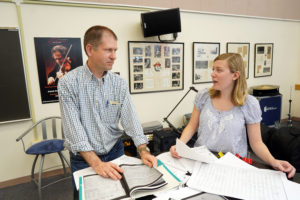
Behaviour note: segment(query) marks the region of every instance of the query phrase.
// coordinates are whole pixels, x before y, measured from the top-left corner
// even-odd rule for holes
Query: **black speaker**
[[[165,34],[181,32],[181,26],[180,13],[179,8],[174,8],[176,9],[171,9],[159,11],[150,12],[141,14],[142,26],[144,37],[156,36]]]

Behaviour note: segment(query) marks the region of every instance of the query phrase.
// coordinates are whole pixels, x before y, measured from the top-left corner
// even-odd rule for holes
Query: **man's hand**
[[[94,170],[96,173],[106,178],[111,178],[115,180],[121,179],[122,177],[120,173],[123,173],[123,169],[121,168],[117,165],[111,162],[104,162],[100,160],[100,159],[94,151],[90,151],[86,152],[80,152],[80,154]]]
[[[121,174],[119,173],[123,173],[123,169],[121,168],[117,165],[111,162],[101,162],[101,163],[94,167],[93,168],[96,172],[98,174],[106,178],[112,178],[114,180],[118,180],[122,178]]]
[[[146,165],[150,167],[157,167],[157,158],[154,156],[149,153],[151,152],[146,151],[142,151],[140,154],[142,162]]]
[[[146,165],[150,167],[157,167],[157,158],[150,153],[146,145],[147,144],[143,144],[138,146],[138,151],[140,155],[142,162]]]
[[[48,80],[48,85],[51,85],[55,83],[55,79],[53,77],[49,77]]]

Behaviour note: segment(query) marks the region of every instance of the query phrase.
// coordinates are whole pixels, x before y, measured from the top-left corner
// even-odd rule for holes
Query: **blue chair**
[[[46,187],[66,178],[70,178],[71,176],[67,177],[67,172],[64,160],[69,167],[71,167],[69,163],[62,153],[64,149],[64,137],[62,129],[61,117],[57,116],[53,116],[42,119],[35,123],[23,133],[16,139],[17,142],[21,140],[23,145],[24,153],[31,155],[36,155],[32,167],[31,174],[31,178],[33,182],[37,185],[39,194],[39,199],[42,199],[42,195],[41,190]],[[42,177],[44,161],[47,154],[51,154],[56,152],[59,156],[63,167],[65,178],[56,181],[43,186],[42,185]],[[35,167],[39,156],[41,156],[40,167],[38,175],[38,180],[35,179],[34,176]],[[33,144],[33,140],[39,141]]]

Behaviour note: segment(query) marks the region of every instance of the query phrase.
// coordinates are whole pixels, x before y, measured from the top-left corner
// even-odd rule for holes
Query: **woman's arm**
[[[194,106],[192,114],[190,120],[188,124],[183,131],[181,136],[180,139],[182,142],[187,143],[192,137],[198,128],[199,124],[200,111]],[[170,152],[172,156],[176,158],[180,158],[176,151],[176,146],[174,145],[170,148]]]
[[[247,124],[247,129],[250,146],[256,155],[265,162],[267,163],[275,169],[278,170],[288,173],[288,178],[290,178],[294,176],[296,170],[295,169],[289,162],[275,159],[271,154],[270,152],[262,140],[260,128],[260,123],[257,123],[253,124]]]
[[[181,136],[180,139],[182,142],[187,143],[192,137],[197,130],[199,125],[199,123],[200,111],[194,106],[192,114],[190,120],[188,124],[183,131]]]

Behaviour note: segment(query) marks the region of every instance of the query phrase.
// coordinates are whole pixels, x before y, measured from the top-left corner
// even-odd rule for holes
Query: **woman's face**
[[[232,73],[229,68],[228,63],[226,60],[218,60],[214,62],[213,69],[211,75],[213,82],[213,88],[216,90],[224,91],[225,90],[231,90],[232,92],[234,85],[234,81],[238,78],[237,73]]]

